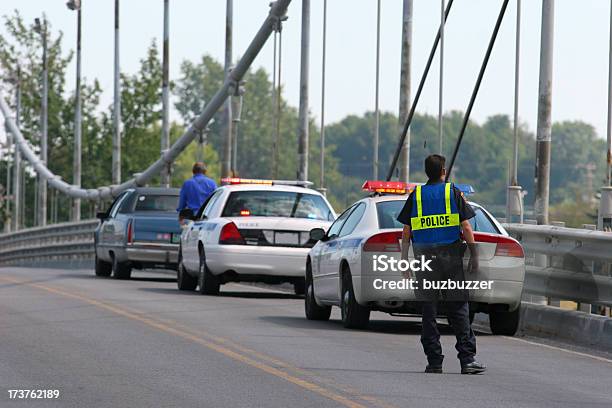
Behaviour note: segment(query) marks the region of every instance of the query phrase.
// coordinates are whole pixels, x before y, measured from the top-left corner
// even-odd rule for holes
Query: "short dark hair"
[[[425,160],[425,172],[430,180],[436,180],[440,178],[442,174],[442,171],[445,167],[446,158],[443,155],[433,154],[428,156]]]
[[[193,164],[192,170],[193,174],[204,174],[206,171],[206,167],[205,163],[201,162],[197,162]]]

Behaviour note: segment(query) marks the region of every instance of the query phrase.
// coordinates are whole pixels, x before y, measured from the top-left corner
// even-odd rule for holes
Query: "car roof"
[[[287,192],[304,193],[322,196],[321,193],[313,189],[299,186],[281,185],[250,184],[235,184],[233,185],[227,185],[219,187],[225,189],[229,191],[278,191]]]
[[[138,187],[134,189],[135,193],[146,195],[172,195],[179,196],[180,192],[180,189],[176,188],[153,187]]]

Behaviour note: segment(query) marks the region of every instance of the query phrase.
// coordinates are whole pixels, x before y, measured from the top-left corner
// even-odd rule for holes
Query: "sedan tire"
[[[354,293],[351,274],[347,267],[347,269],[342,275],[342,283],[341,314],[344,327],[354,329],[363,329],[368,326],[370,313],[370,309],[357,303]]]
[[[131,271],[132,269],[128,262],[118,262],[116,257],[114,254],[112,257],[112,272],[113,278],[121,280],[125,280],[130,279],[131,275]]]
[[[108,277],[111,275],[112,271],[112,265],[111,263],[100,260],[96,253],[95,258],[95,275],[101,277]]]

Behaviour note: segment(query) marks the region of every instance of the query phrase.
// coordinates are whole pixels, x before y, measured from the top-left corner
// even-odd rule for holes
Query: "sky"
[[[594,125],[602,138],[606,135],[610,1],[604,0],[556,0],[555,6],[554,62],[552,121],[582,120]],[[351,114],[361,114],[375,108],[376,0],[328,0],[328,53],[326,119],[329,124]],[[456,0],[446,27],[444,111],[466,109],[502,0]],[[210,54],[222,62],[224,53],[225,0],[170,0],[170,76],[173,81],[180,77],[179,67],[183,60],[197,61],[204,54]],[[513,114],[516,0],[511,0],[471,118],[481,122],[492,114]],[[83,0],[83,74],[88,80],[99,79],[104,90],[103,105],[112,103],[114,0]],[[163,0],[121,0],[121,70],[126,73],[134,73],[154,37],[160,50],[163,25]],[[519,118],[534,132],[537,120],[541,0],[524,0],[522,8],[522,41],[520,75]],[[399,100],[402,0],[382,0],[380,105],[382,110],[397,113]],[[1,0],[0,14],[5,15],[17,8],[27,22],[45,13],[54,29],[64,32],[66,52],[76,44],[76,14],[66,8],[64,0]],[[414,0],[414,15],[412,80],[413,94],[419,81],[440,20],[440,0]],[[294,0],[290,6],[283,34],[283,80],[287,99],[297,107],[299,98],[301,1]],[[269,0],[234,0],[234,58],[246,48],[268,13]],[[310,91],[310,109],[315,117],[320,118],[321,89],[322,13],[323,0],[312,0]],[[438,61],[436,57],[417,112],[438,115]],[[255,66],[272,70],[273,55],[271,40],[255,61]],[[68,70],[68,90],[74,83],[74,59]]]

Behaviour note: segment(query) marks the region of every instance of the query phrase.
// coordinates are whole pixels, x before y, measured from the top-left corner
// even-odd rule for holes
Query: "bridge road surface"
[[[490,368],[485,376],[460,376],[454,349],[454,338],[447,328],[443,341],[446,358],[443,375],[422,373],[425,361],[419,341],[419,325],[416,320],[393,318],[377,313],[368,332],[343,329],[336,309],[330,322],[309,322],[304,317],[302,298],[265,289],[235,284],[223,286],[220,298],[179,292],[173,279],[158,273],[136,272],[134,280],[122,281],[93,277],[93,271],[15,268],[0,268],[0,407],[436,407],[612,407],[612,360],[509,338],[478,333],[478,355]],[[59,400],[9,400],[8,389],[60,389]]]

